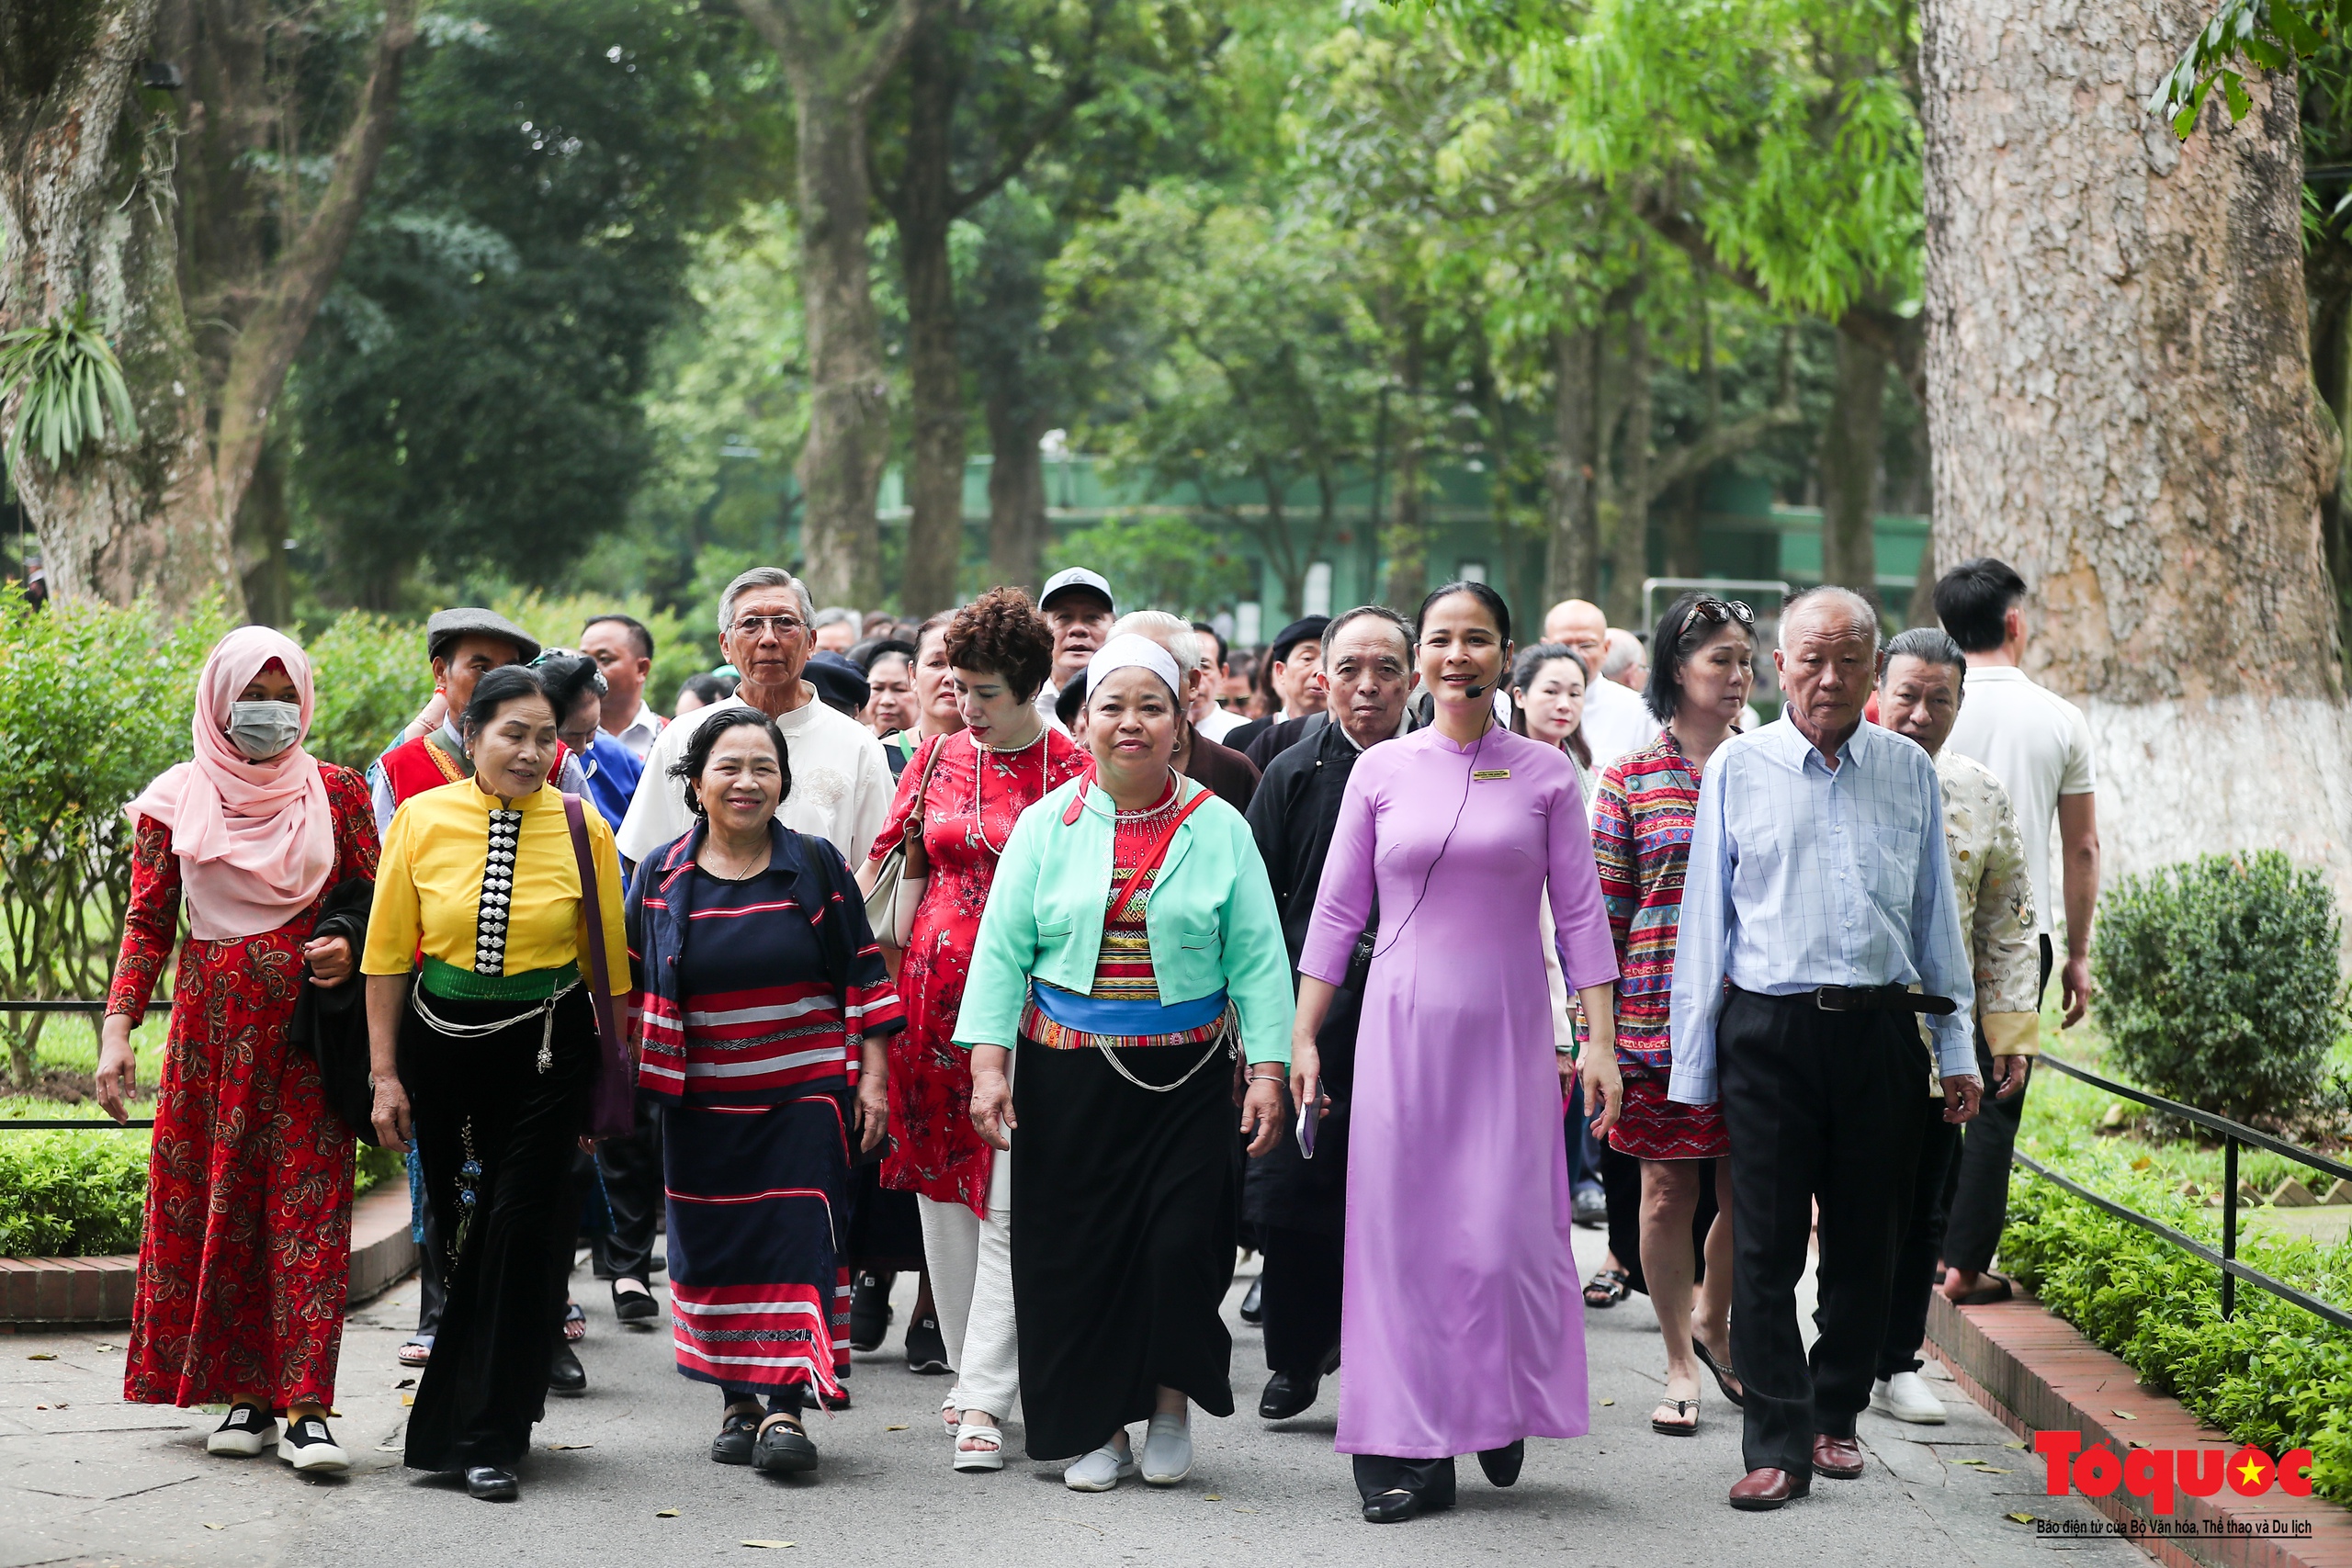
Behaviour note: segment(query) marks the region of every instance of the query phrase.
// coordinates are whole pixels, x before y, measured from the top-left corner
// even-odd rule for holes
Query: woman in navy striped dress
[[[849,1274],[839,1244],[852,1157],[879,1150],[888,1124],[886,1036],[904,1022],[854,884],[838,850],[774,820],[791,784],[788,754],[772,719],[749,707],[722,714],[698,730],[675,771],[698,825],[639,865],[626,911],[643,1026],[640,1087],[664,1099],[669,1276],[676,1360],[683,1376],[718,1386],[725,1408],[711,1458],[771,1472],[807,1472],[819,1462],[800,1414],[815,1398],[840,1398],[839,1371],[848,1363]]]

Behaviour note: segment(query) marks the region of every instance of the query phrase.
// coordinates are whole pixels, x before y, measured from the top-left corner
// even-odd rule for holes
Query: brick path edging
[[[131,1315],[137,1268],[135,1254],[91,1258],[0,1258],[0,1333],[36,1325],[128,1324]],[[405,1181],[386,1184],[360,1198],[354,1206],[348,1300],[354,1307],[383,1292],[415,1268],[416,1249],[410,1236],[410,1201]]]
[[[1929,1344],[1969,1394],[2030,1444],[2037,1430],[2079,1430],[2086,1449],[2102,1443],[2120,1456],[2134,1446],[2162,1449],[2239,1448],[2218,1431],[2199,1424],[2176,1400],[2143,1389],[2131,1369],[2022,1293],[2013,1302],[1981,1307],[1954,1307],[1939,1292],[1930,1296]],[[2297,1499],[2274,1490],[2252,1499],[2225,1489],[2209,1499],[2177,1492],[2172,1528],[2191,1522],[2225,1532],[2274,1521],[2309,1521],[2311,1533],[2303,1538],[2224,1533],[2187,1538],[2136,1534],[2128,1538],[2167,1568],[2352,1568],[2352,1511],[2315,1496]],[[2129,1528],[2155,1522],[2151,1504],[2119,1488],[2105,1498],[2086,1498],[2101,1515]],[[2018,1465],[2019,1474],[2040,1479],[2046,1461],[2028,1450]]]

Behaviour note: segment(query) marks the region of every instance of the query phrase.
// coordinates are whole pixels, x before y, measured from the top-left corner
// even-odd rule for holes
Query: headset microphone
[[[1474,682],[1464,690],[1465,700],[1474,700],[1486,694],[1493,689],[1494,682],[1477,683]]]

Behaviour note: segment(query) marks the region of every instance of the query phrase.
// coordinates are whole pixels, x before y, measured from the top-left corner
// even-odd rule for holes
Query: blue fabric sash
[[[1033,981],[1032,995],[1040,1011],[1059,1026],[1082,1032],[1121,1037],[1174,1034],[1205,1027],[1216,1022],[1227,1007],[1227,994],[1223,987],[1208,997],[1174,1005],[1090,998],[1039,981]]]

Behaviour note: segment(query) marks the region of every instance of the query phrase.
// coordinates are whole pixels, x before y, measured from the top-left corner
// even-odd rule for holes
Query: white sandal
[[[995,1472],[1003,1469],[1002,1433],[997,1426],[968,1423],[960,1427],[954,1459],[954,1469],[958,1472]],[[983,1449],[968,1449],[964,1446],[967,1439],[984,1442],[989,1446]]]
[[[946,1433],[953,1438],[960,1430],[960,1404],[956,1392],[953,1391],[943,1402],[940,1414]]]

